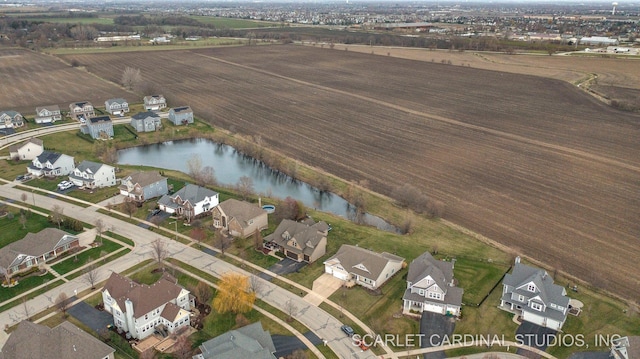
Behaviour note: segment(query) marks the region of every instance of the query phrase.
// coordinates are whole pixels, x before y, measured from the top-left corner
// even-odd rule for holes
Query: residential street
[[[111,271],[120,272],[152,256],[150,243],[157,238],[164,239],[171,257],[186,263],[218,277],[227,272],[238,272],[246,275],[250,273],[203,252],[180,243],[154,232],[103,214],[66,202],[36,194],[35,199],[36,206],[49,209],[56,204],[64,208],[63,214],[92,224],[100,218],[113,232],[134,240],[137,245],[130,253],[111,262],[105,267],[99,268],[99,281],[106,280]],[[327,340],[327,344],[342,358],[376,358],[370,351],[363,352],[350,341],[339,328],[343,324],[332,316],[293,293],[261,279],[264,288],[261,298],[267,303],[284,311],[285,303],[290,300],[299,308],[298,320],[309,328],[322,339]],[[69,296],[88,288],[89,284],[84,282],[82,275],[49,291],[27,302],[30,312],[34,313],[49,308],[61,292],[65,292]],[[19,306],[0,314],[0,325],[13,325],[24,317],[23,309]],[[0,196],[12,199],[20,203],[20,195],[25,192],[12,188],[12,184],[0,185]],[[7,333],[0,331],[0,346],[6,341]]]

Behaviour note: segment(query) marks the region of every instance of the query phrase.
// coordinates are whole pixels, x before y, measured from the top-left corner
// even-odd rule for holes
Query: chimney
[[[516,256],[515,261],[516,264],[519,264],[521,259],[520,256]]]

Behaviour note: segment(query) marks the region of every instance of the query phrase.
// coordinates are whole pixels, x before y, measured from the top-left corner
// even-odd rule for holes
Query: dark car
[[[346,325],[342,325],[341,328],[341,330],[347,334],[347,335],[351,337],[352,336],[355,334],[353,329],[350,326]]]
[[[25,177],[25,175],[20,175],[18,176],[17,176],[15,180],[18,181],[23,181]]]
[[[151,216],[154,216],[162,212],[160,209],[155,209],[151,212]]]

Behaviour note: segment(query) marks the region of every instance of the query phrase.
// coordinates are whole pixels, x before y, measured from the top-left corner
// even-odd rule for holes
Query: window
[[[536,288],[534,284],[529,284],[527,288],[529,291],[534,292],[536,291]]]
[[[518,297],[518,301],[522,302],[524,301],[524,297],[523,295],[519,295]]]
[[[531,302],[531,308],[538,311],[542,311],[542,305],[538,303],[534,302]]]

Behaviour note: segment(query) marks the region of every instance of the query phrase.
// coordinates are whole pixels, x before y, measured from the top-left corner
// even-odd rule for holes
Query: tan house
[[[74,119],[83,123],[87,121],[91,117],[95,117],[95,111],[93,106],[90,102],[86,101],[76,102],[70,104],[69,107],[70,111],[69,112],[69,116]]]
[[[403,268],[404,262],[404,258],[386,252],[378,253],[357,246],[347,245],[342,245],[336,254],[324,262],[325,266],[325,273],[331,274],[335,277],[342,280],[360,285],[370,289],[377,289],[390,278]]]
[[[220,204],[212,210],[213,222],[213,226],[218,229],[221,229],[234,237],[246,238],[252,235],[256,232],[268,228],[268,223],[267,212],[257,205],[246,202],[233,199],[228,199]]]
[[[32,160],[43,153],[44,149],[43,142],[41,139],[36,138],[32,138],[20,144],[14,145],[9,147],[10,155],[10,159],[27,160]]]
[[[30,322],[25,320],[20,322],[17,327],[10,335],[0,352],[0,359],[64,358],[101,359],[113,359],[115,350],[111,347],[67,321],[65,321],[53,328]]]
[[[326,253],[327,237],[329,228],[328,224],[322,221],[317,223],[301,223],[286,219],[279,224],[274,233],[264,238],[266,246],[282,252],[288,257],[299,262],[304,261],[310,263],[314,262]]]
[[[61,120],[62,118],[60,109],[58,105],[52,105],[46,106],[36,107],[36,114],[34,118],[35,123],[39,124],[46,123],[52,123]]]

